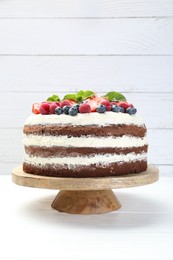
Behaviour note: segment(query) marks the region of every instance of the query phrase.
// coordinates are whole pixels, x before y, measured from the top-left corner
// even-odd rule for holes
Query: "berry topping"
[[[57,106],[55,109],[55,114],[59,115],[63,113],[63,112],[62,108]]]
[[[40,106],[40,109],[39,110],[42,115],[48,115],[50,111],[50,105],[46,102],[42,102]]]
[[[117,112],[117,113],[121,111],[122,108],[121,107],[116,105],[112,105],[112,110],[113,112]]]
[[[78,104],[76,104],[71,107],[75,107],[77,110],[78,113],[79,111],[79,106],[81,105]]]
[[[124,108],[125,112],[127,108],[132,107],[133,107],[133,105],[125,101],[119,101],[118,103],[117,101],[117,105]]]
[[[104,99],[106,100],[101,101],[101,105],[104,105],[106,107],[106,111],[111,111],[111,104],[108,100]]]
[[[88,101],[89,106],[90,104],[91,112],[96,112],[96,109],[98,105],[97,100],[97,98],[93,98],[89,100]]]
[[[60,103],[60,107],[63,108],[65,106],[70,106],[70,107],[76,104],[77,103],[73,100],[69,100],[65,99],[66,100],[62,100]]]
[[[62,102],[61,100],[60,107],[63,108],[65,106],[71,106],[71,104],[69,100],[63,100]]]
[[[58,106],[55,102],[51,102],[53,103],[49,104],[50,109],[49,113],[51,114],[55,114],[55,110]]]
[[[99,113],[105,113],[106,111],[106,106],[102,104],[96,108],[96,111]]]
[[[134,107],[130,107],[126,109],[126,113],[129,113],[127,114],[132,115],[136,113],[137,111],[138,110]]]
[[[96,100],[97,98],[97,103],[101,104],[103,101],[107,101],[109,100],[105,97],[101,96],[102,97],[95,97]]]
[[[55,102],[58,107],[61,107],[61,103],[62,102],[59,101]]]
[[[76,116],[78,112],[78,108],[76,106],[72,106],[69,110],[68,113],[69,111],[69,115],[74,116]]]
[[[81,103],[79,107],[79,112],[82,113],[90,113],[91,111],[91,107],[89,103]]]
[[[34,103],[32,106],[32,112],[35,114],[40,114],[40,104],[38,103]]]
[[[64,110],[62,111],[66,114],[69,114],[69,109],[72,107],[70,106],[66,105],[62,108]]]
[[[121,113],[125,113],[125,109],[122,107],[120,107],[120,111]]]
[[[116,101],[112,101],[111,103],[110,101],[111,106],[116,105],[117,105],[117,102]]]
[[[48,98],[47,101],[41,103],[41,104],[35,102],[32,106],[32,112],[35,114],[43,114],[41,115],[55,114],[59,115],[63,113],[69,115],[75,116],[78,113],[88,113],[93,112],[104,113],[107,111],[126,113],[130,115],[136,114],[137,110],[132,104],[127,102],[125,96],[118,92],[113,91],[109,92],[104,96],[97,96],[93,91],[87,90],[81,90],[76,93],[68,94],[65,95],[61,101],[58,95],[53,95]]]

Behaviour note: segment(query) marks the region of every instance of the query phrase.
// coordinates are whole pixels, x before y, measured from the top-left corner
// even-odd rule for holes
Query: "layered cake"
[[[28,173],[45,176],[60,177],[91,177],[118,176],[141,172],[147,170],[147,151],[148,147],[146,137],[146,128],[136,109],[132,104],[128,102],[122,94],[117,92],[108,92],[105,96],[99,97],[91,91],[79,91],[78,93],[67,95],[60,101],[58,96],[54,95],[44,102],[33,104],[33,115],[29,116],[26,121],[24,127],[24,145],[25,153],[23,165],[23,170]]]

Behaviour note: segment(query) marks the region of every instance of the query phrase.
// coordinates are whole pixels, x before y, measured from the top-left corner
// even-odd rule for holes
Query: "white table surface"
[[[173,201],[172,197],[173,193],[173,178],[169,177],[161,177],[159,181],[153,184],[140,187],[116,190],[117,195],[122,204],[122,208],[114,212],[98,215],[73,215],[57,212],[51,208],[51,203],[58,191],[54,190],[39,189],[19,186],[13,183],[10,176],[0,176],[0,259],[103,259],[132,259],[134,260],[153,259],[173,260]]]

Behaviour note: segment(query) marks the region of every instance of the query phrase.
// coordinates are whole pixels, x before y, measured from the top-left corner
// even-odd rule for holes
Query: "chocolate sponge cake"
[[[34,114],[27,119],[24,126],[24,141],[25,155],[23,164],[23,168],[25,172],[38,175],[58,177],[92,177],[115,176],[125,175],[133,173],[139,173],[147,169],[147,151],[148,147],[146,137],[146,128],[141,118],[136,113],[134,106],[123,100],[114,102],[105,97],[100,98],[93,96],[78,104],[75,100],[71,100],[59,101],[49,101],[39,104],[35,104],[33,110]]]

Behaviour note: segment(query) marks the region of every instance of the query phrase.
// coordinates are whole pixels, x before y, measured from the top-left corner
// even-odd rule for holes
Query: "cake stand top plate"
[[[12,174],[12,178],[13,182],[19,185],[24,186],[40,188],[52,189],[61,190],[104,190],[109,189],[124,188],[140,186],[148,184],[155,182],[159,179],[159,172],[158,168],[153,165],[148,165],[148,169],[145,171],[138,174],[133,174],[121,176],[102,177],[92,178],[77,178],[55,177],[48,177],[35,175],[26,173],[22,170],[22,166],[19,166],[13,169]]]

